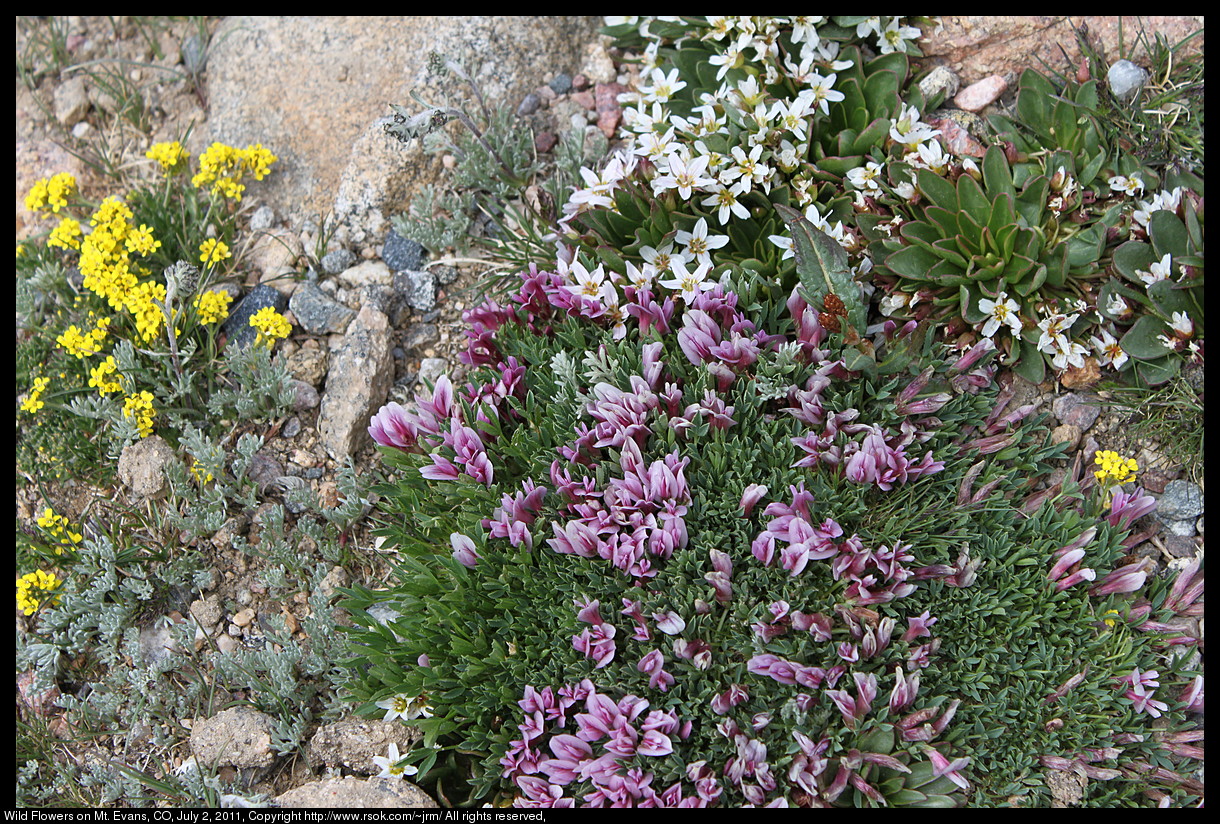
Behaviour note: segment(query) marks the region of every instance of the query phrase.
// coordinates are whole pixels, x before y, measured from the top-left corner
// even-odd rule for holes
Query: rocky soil
[[[114,101],[79,72],[48,75],[33,93],[16,80],[16,231],[19,239],[35,228],[21,201],[33,180],[62,170],[74,173],[86,191],[108,193],[107,184],[71,153],[85,145],[109,145],[119,161],[138,158],[149,141],[176,139],[192,126],[188,147],[195,156],[215,139],[239,146],[259,141],[281,157],[270,178],[247,192],[250,245],[243,250],[245,307],[235,309],[234,335],[257,305],[274,305],[288,313],[296,331],[278,352],[297,381],[295,409],[268,437],[256,471],[270,485],[284,476],[300,479],[326,501],[337,497],[336,472],[351,457],[362,476],[377,462],[365,430],[370,415],[389,399],[409,399],[420,382],[446,373],[461,384],[462,311],[477,302],[474,285],[489,267],[480,263],[428,259],[419,247],[390,234],[388,221],[423,183],[436,180],[445,163],[383,135],[388,102],[408,104],[408,92],[424,80],[428,50],[443,51],[474,64],[491,106],[511,106],[530,118],[545,152],[558,132],[577,127],[612,135],[619,119],[612,95],[631,81],[629,67],[616,65],[590,18],[228,18],[216,22],[199,83],[182,79],[202,59],[187,23],[173,23],[156,33],[159,58],[130,19],[69,17],[66,45],[72,63],[117,58],[148,101],[148,131],[139,143],[114,117]],[[168,755],[167,766],[178,767],[191,756],[221,765],[221,776],[288,806],[415,806],[436,804],[406,782],[364,781],[392,742],[406,752],[415,733],[397,724],[351,718],[310,729],[307,759],[280,759],[273,754],[267,716],[237,705],[191,723],[190,739]],[[1144,486],[1161,499],[1160,514],[1141,523],[1147,540],[1134,550],[1167,570],[1203,552],[1202,482],[1185,476],[1172,444],[1130,441],[1125,413],[1109,406],[1087,373],[1061,383],[1019,386],[1014,404],[1034,402],[1051,416],[1055,439],[1069,442],[1087,476],[1095,449],[1111,449],[1138,459]],[[1065,18],[948,18],[924,50],[962,91],[957,105],[972,112],[1007,103],[1019,71],[1035,51],[1056,66],[1072,65],[1074,39]],[[270,613],[297,616],[307,607],[270,601],[257,579],[258,561],[230,547],[231,536],[249,529],[249,519],[237,519],[198,549],[213,554],[216,584],[181,606],[209,630],[222,655],[258,634],[259,619]],[[124,486],[113,493],[138,506],[157,493],[159,468],[173,453],[148,439],[118,467]],[[372,584],[388,575],[366,526],[351,538],[365,559],[356,570],[336,567],[323,585]],[[52,703],[29,693],[27,675],[18,677],[18,713],[57,714]],[[17,521],[30,528],[41,503],[30,486],[17,486]],[[1199,24],[1194,18],[1149,18],[1173,43]],[[88,491],[69,484],[58,490],[62,512],[74,518]],[[78,758],[110,758],[119,740],[73,745]],[[1089,18],[1089,27],[1117,54],[1114,18]],[[425,98],[455,92],[452,87],[425,88]],[[128,748],[128,763],[148,763]],[[18,54],[25,44],[18,24]]]

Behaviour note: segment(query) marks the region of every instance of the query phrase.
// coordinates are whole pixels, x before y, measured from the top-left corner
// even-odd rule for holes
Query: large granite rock
[[[258,196],[284,215],[309,216],[335,211],[338,218],[377,225],[384,216],[404,209],[413,190],[439,177],[440,160],[425,156],[418,144],[405,147],[383,133],[376,121],[391,115],[387,103],[411,106],[410,90],[417,90],[424,99],[440,104],[447,94],[458,100],[468,92],[456,76],[425,84],[429,52],[444,53],[470,67],[490,105],[515,105],[526,93],[560,71],[576,71],[601,21],[592,17],[359,17],[233,17],[226,20],[213,38],[208,65],[209,121],[197,134],[197,151],[217,139],[232,145],[267,144],[280,159],[273,174],[259,185]]]

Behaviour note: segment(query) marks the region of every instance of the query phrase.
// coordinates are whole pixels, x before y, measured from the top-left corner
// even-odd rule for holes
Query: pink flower
[[[1135,563],[1126,565],[1112,571],[1098,584],[1090,592],[1097,597],[1115,593],[1128,593],[1136,591],[1144,585],[1148,575],[1144,560]]]
[[[749,517],[754,507],[760,499],[768,493],[768,488],[764,485],[752,483],[744,490],[740,503],[740,507],[745,517]]]
[[[955,784],[963,789],[969,789],[969,783],[960,773],[970,762],[970,758],[959,758],[951,761],[933,747],[927,747],[926,751],[929,756],[933,766],[933,775],[937,777],[946,776]]]
[[[391,402],[381,408],[371,420],[368,429],[369,434],[377,445],[407,450],[415,448],[419,432],[406,409],[397,403]]]
[[[452,533],[450,539],[453,557],[460,563],[469,568],[474,568],[480,558],[472,539],[459,533]]]
[[[1155,510],[1157,503],[1155,498],[1144,493],[1143,489],[1138,487],[1128,494],[1120,489],[1114,491],[1111,500],[1111,511],[1105,518],[1111,525],[1125,530],[1140,518]]]

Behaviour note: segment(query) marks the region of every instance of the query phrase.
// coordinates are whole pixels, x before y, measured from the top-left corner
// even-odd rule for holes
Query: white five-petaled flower
[[[566,287],[569,292],[595,298],[601,294],[603,285],[605,281],[605,273],[603,267],[599,264],[591,273],[578,261],[574,261],[569,268],[568,274],[576,281],[576,285],[571,285]]]
[[[1161,259],[1150,264],[1148,272],[1136,270],[1136,273],[1145,284],[1147,286],[1151,286],[1158,282],[1169,278],[1172,270],[1171,253],[1166,253]]]
[[[898,118],[892,121],[889,136],[896,142],[912,148],[924,142],[941,133],[939,129],[935,129],[920,120],[920,112],[916,109],[903,104]]]
[[[1076,342],[1068,340],[1065,336],[1057,336],[1052,341],[1053,352],[1052,363],[1055,368],[1061,370],[1066,369],[1069,365],[1078,368],[1083,368],[1085,364],[1084,357],[1087,353],[1087,349],[1082,345]]]
[[[675,257],[671,263],[671,268],[674,278],[659,281],[659,285],[678,292],[685,303],[689,305],[703,292],[715,288],[716,282],[707,278],[711,265],[700,264],[692,271],[687,270],[685,260]]]
[[[713,186],[717,183],[714,178],[704,176],[710,159],[706,154],[689,160],[676,153],[672,153],[665,158],[668,168],[665,174],[660,175],[652,180],[652,186],[655,193],[659,194],[668,189],[676,189],[683,200],[689,199],[694,189]]]
[[[1119,175],[1108,179],[1108,183],[1112,191],[1119,192],[1134,197],[1142,193],[1144,189],[1144,182],[1139,178],[1134,176],[1128,177]]]
[[[721,248],[729,242],[729,237],[722,235],[715,235],[709,236],[706,219],[701,217],[690,232],[679,230],[675,236],[676,241],[685,247],[685,253],[687,257],[702,265],[711,266],[711,250]]]
[[[1103,329],[1100,337],[1096,336],[1091,337],[1091,342],[1097,355],[1100,365],[1110,365],[1117,369],[1121,368],[1128,360],[1128,356],[1114,336],[1107,331]]]
[[[1106,312],[1110,315],[1118,319],[1124,319],[1132,314],[1131,308],[1124,297],[1117,293],[1111,293],[1106,304]]]
[[[921,33],[919,29],[911,26],[900,26],[897,18],[894,18],[881,33],[878,42],[879,49],[881,54],[887,54],[895,51],[900,52],[905,51],[905,41],[918,39]]]
[[[399,767],[398,763],[402,758],[399,752],[397,742],[389,744],[388,757],[374,756],[372,760],[375,766],[379,767],[381,771],[377,777],[382,778],[396,778],[401,779],[407,776],[412,776],[418,774],[418,768],[413,765],[403,765]]]
[[[641,86],[640,91],[646,101],[667,102],[674,93],[686,87],[688,85],[679,79],[679,71],[675,68],[667,75],[659,69],[653,69],[651,76],[652,83],[648,86]]]
[[[882,170],[882,165],[874,161],[870,161],[864,167],[860,167],[850,170],[847,174],[848,182],[857,189],[875,191],[879,191],[879,185],[876,180]]]
[[[994,301],[987,298],[981,298],[979,302],[979,310],[989,316],[982,329],[983,336],[991,338],[1002,325],[1008,325],[1014,338],[1021,339],[1022,325],[1019,315],[1020,307],[1016,302],[1008,297],[1006,292],[1000,291]]]
[[[641,247],[640,254],[647,266],[651,266],[654,277],[670,271],[674,260],[686,261],[684,253],[673,253],[672,243],[667,243],[659,250],[649,246]]]
[[[809,81],[809,90],[812,94],[811,107],[820,109],[825,116],[829,114],[829,102],[838,102],[844,99],[844,93],[833,90],[833,85],[836,79],[837,74],[831,74],[824,77],[814,72]]]
[[[743,181],[738,181],[730,187],[719,184],[710,196],[702,201],[700,205],[717,208],[717,217],[721,225],[727,224],[731,213],[744,220],[749,217],[749,210],[737,200],[739,196],[748,192],[748,185]]]

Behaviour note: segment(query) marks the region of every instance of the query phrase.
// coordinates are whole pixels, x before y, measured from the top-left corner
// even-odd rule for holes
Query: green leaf
[[[837,241],[817,229],[798,211],[786,206],[776,205],[776,210],[788,225],[792,238],[798,276],[807,293],[821,302],[827,294],[836,294],[846,307],[848,322],[860,332],[866,327],[866,308],[860,299],[860,290],[852,279],[846,253]]]
[[[958,196],[956,188],[943,178],[926,169],[918,169],[917,174],[917,182],[919,189],[932,204],[951,210],[956,210],[958,206]]]
[[[1045,361],[1042,353],[1037,350],[1035,341],[1025,340],[1020,341],[1020,353],[1019,360],[1012,368],[1014,373],[1035,384],[1041,383],[1045,378]]]
[[[987,191],[990,197],[995,198],[1007,194],[1011,202],[1017,196],[1011,173],[1004,152],[999,146],[994,145],[989,147],[984,156],[982,166],[982,171]]]
[[[967,213],[978,223],[988,222],[992,209],[992,204],[977,181],[968,174],[964,174],[959,177],[957,184],[958,202],[959,209]]]
[[[922,281],[927,280],[927,271],[938,262],[937,256],[917,246],[908,246],[886,257],[884,265],[887,269],[901,276]]]
[[[1115,268],[1128,280],[1142,287],[1143,283],[1137,272],[1141,271],[1148,272],[1151,265],[1159,257],[1154,254],[1151,246],[1140,241],[1130,240],[1119,246],[1114,252],[1112,258]]]
[[[1184,256],[1189,253],[1188,244],[1188,235],[1185,227],[1175,214],[1166,210],[1158,210],[1151,215],[1148,226],[1148,233],[1153,245],[1156,258],[1162,258],[1167,252],[1175,257]]]
[[[1138,319],[1128,332],[1121,338],[1120,343],[1122,349],[1135,359],[1147,361],[1154,360],[1165,357],[1170,351],[1156,338],[1160,335],[1167,335],[1169,330],[1166,324],[1158,318],[1150,315],[1144,315]]]

